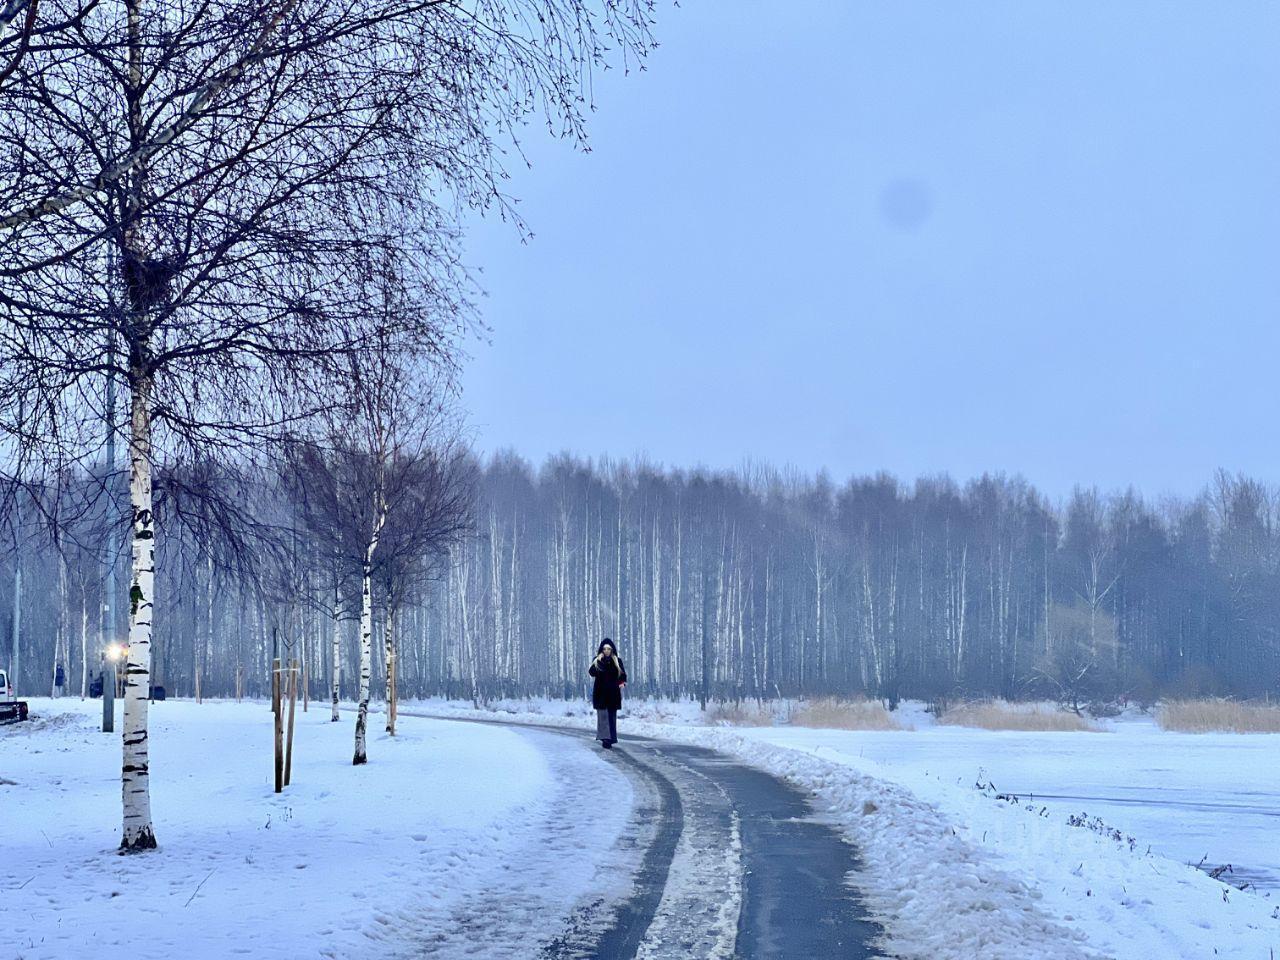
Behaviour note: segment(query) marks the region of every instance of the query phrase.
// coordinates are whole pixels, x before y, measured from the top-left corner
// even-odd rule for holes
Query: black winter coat
[[[595,678],[592,693],[592,703],[594,709],[621,709],[621,683],[625,683],[627,679],[625,668],[620,658],[616,667],[611,657],[598,663],[594,659],[589,668],[589,674]]]

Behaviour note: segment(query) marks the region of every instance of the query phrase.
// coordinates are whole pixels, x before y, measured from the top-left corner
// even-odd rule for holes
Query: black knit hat
[[[606,636],[600,643],[597,649],[598,654],[602,653],[605,645],[607,644],[612,647],[615,655],[618,655],[618,648],[616,643]]]

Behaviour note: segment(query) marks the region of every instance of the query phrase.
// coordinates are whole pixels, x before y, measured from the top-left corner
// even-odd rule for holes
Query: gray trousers
[[[616,709],[597,709],[597,730],[596,739],[606,742],[617,742],[616,725]]]

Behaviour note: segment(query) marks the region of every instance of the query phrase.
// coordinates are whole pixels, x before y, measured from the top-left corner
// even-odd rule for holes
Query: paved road
[[[782,781],[707,749],[642,738],[628,738],[607,753],[585,732],[538,726],[529,735],[544,738],[547,731],[576,740],[631,779],[636,796],[637,860],[632,896],[619,903],[594,902],[582,905],[559,938],[541,948],[542,960],[813,960],[817,958],[868,958],[879,956],[870,945],[879,932],[844,879],[857,868],[856,851],[831,827],[816,819],[804,795]]]

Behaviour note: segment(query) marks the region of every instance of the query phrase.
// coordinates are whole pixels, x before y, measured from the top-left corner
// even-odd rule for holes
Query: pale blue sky
[[[853,0],[689,0],[680,8],[662,7],[659,48],[643,75],[601,77],[589,155],[531,130],[525,140],[533,170],[517,170],[511,187],[536,235],[528,245],[497,220],[473,225],[467,256],[482,268],[492,345],[475,344],[463,386],[480,450],[511,447],[537,461],[559,450],[624,457],[639,453],[665,465],[735,467],[748,458],[844,476],[887,469],[907,478],[945,470],[963,480],[989,469],[1021,473],[1056,498],[1078,481],[1113,488],[1132,483],[1151,495],[1196,492],[1219,465],[1280,483],[1280,2],[1038,2],[864,2]]]

